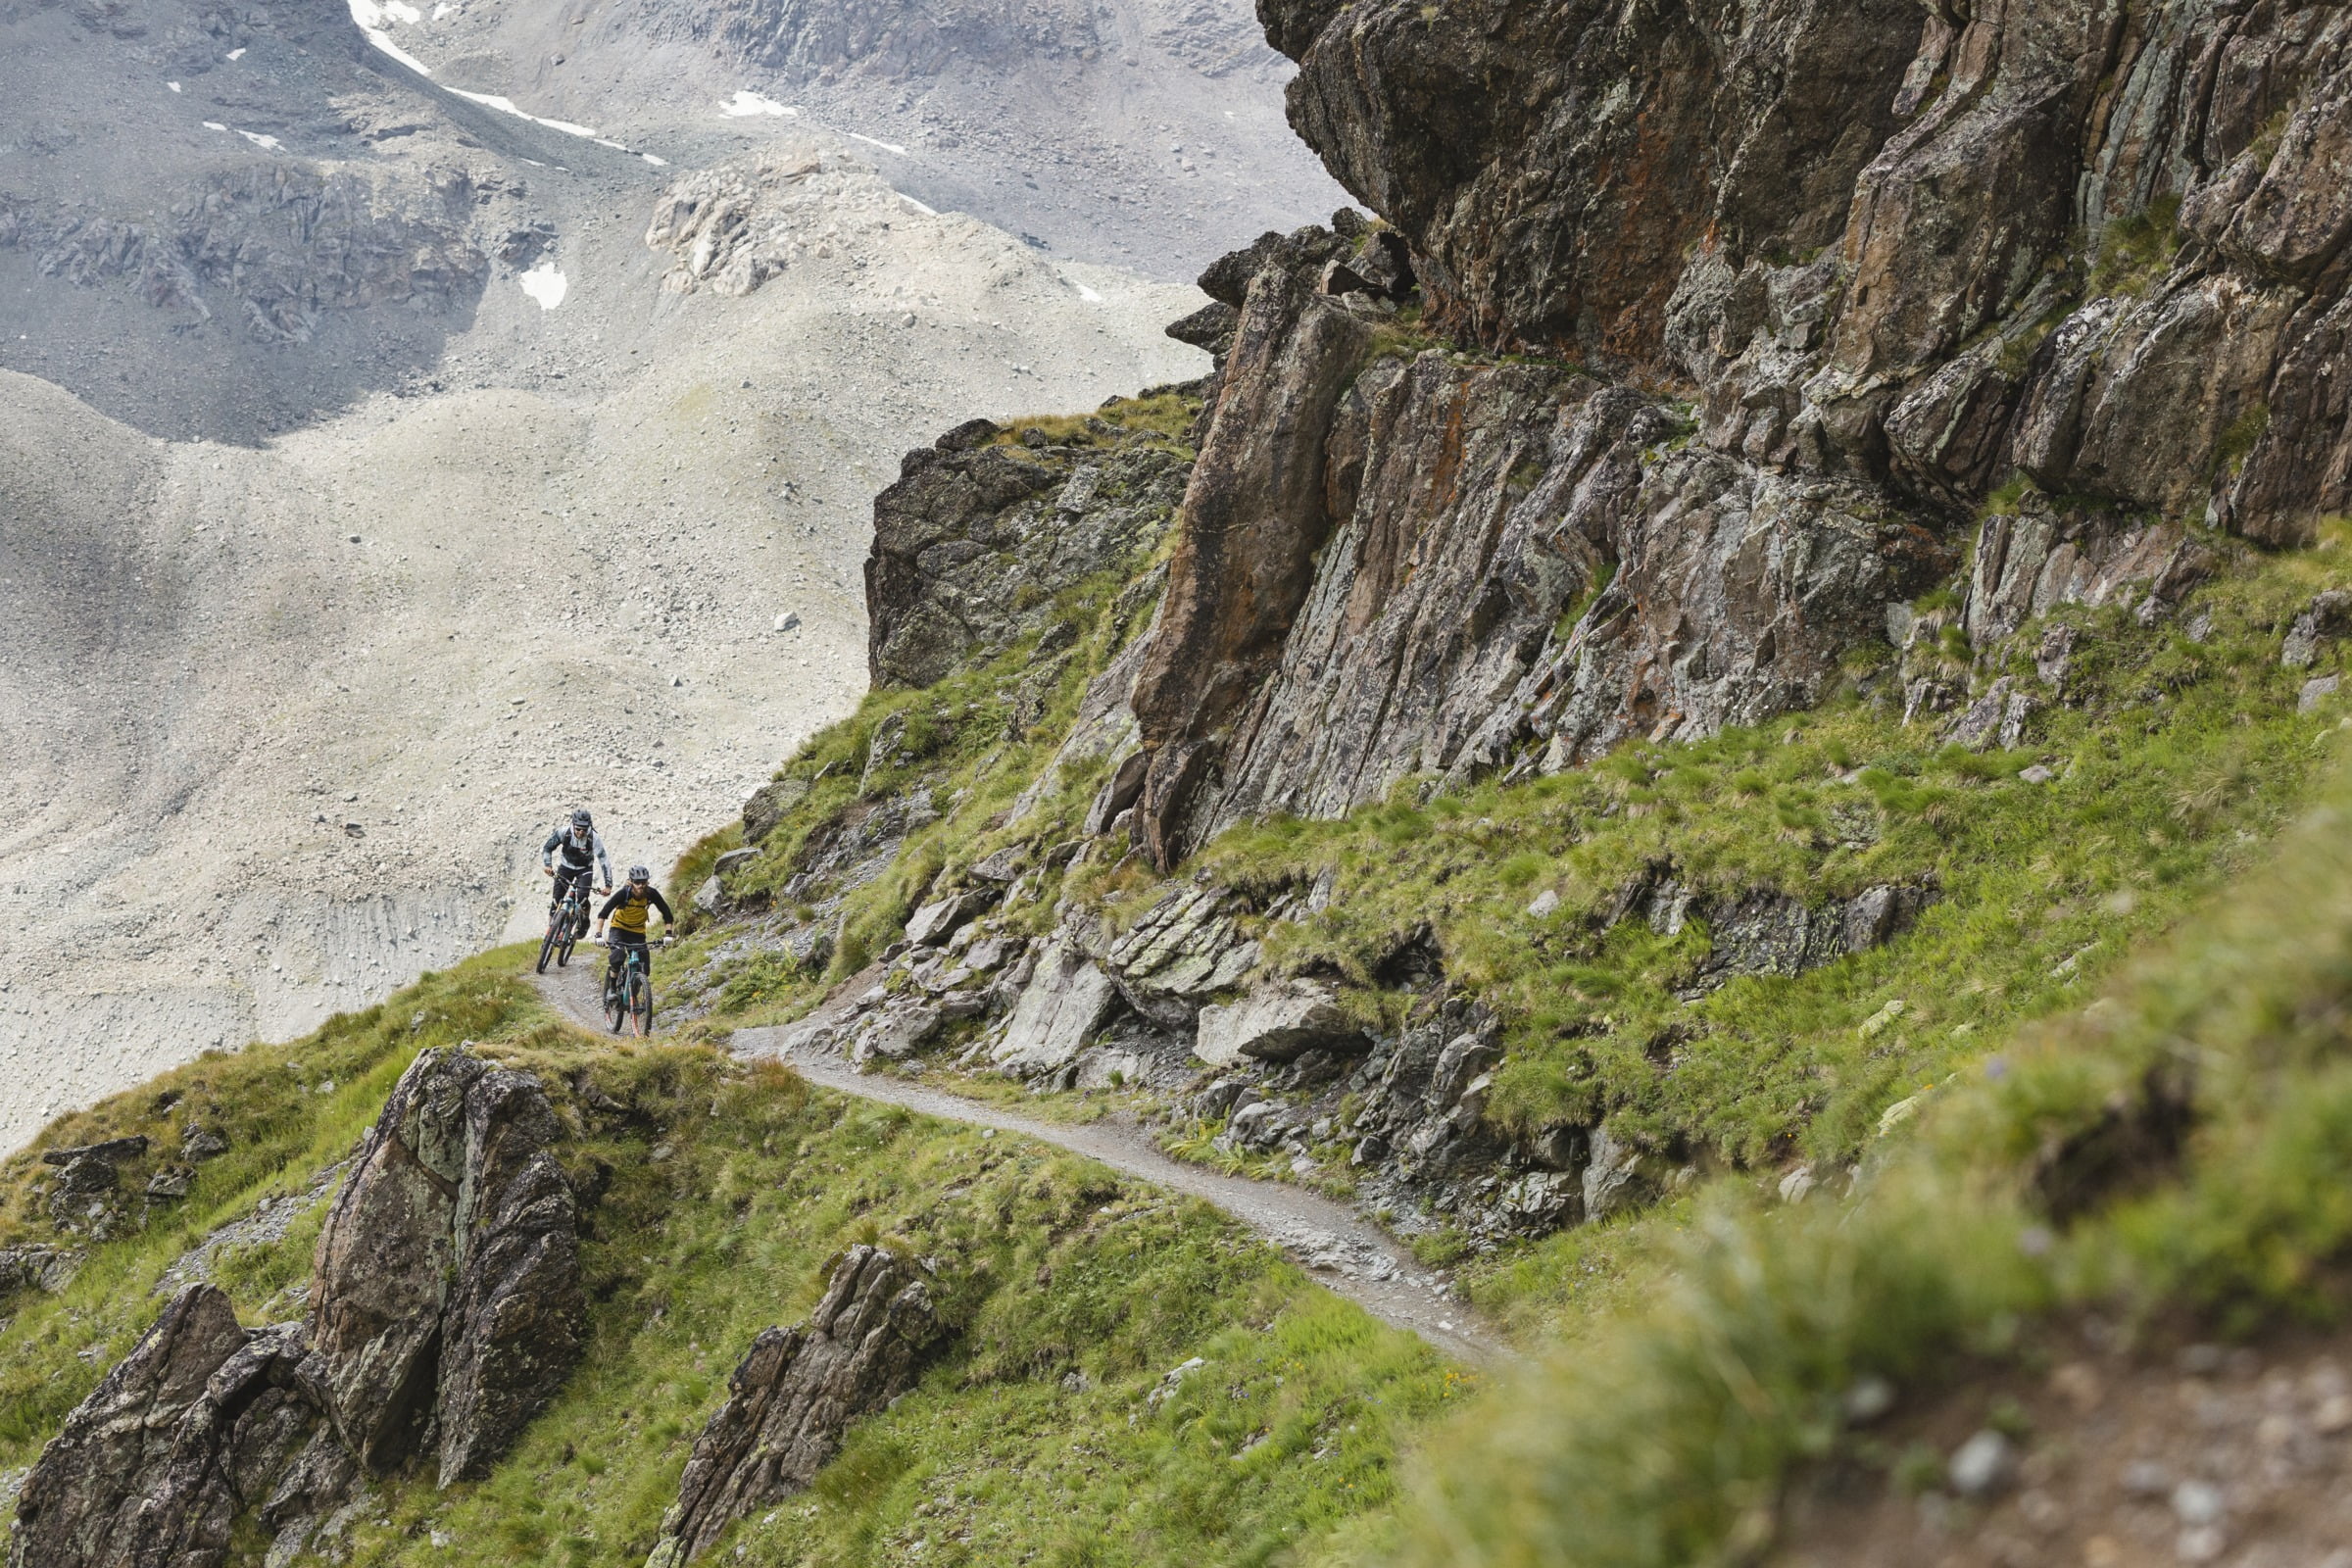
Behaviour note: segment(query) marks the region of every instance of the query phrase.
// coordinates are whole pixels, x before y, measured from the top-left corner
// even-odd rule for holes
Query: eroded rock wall
[[[1576,4],[1446,6],[1265,0],[1271,38],[1302,66],[1291,91],[1292,121],[1343,181],[1410,239],[1436,320],[1487,346],[1565,353],[1693,390],[1706,444],[1779,468],[1846,474],[1949,508],[1968,508],[2015,467],[2047,489],[2211,519],[2267,542],[2292,542],[2352,498],[2341,386],[2352,201],[2343,174],[2352,76],[2352,18],[2329,4],[2112,6],[2082,0],[2016,0],[1981,7],[1760,4],[1681,14]]]

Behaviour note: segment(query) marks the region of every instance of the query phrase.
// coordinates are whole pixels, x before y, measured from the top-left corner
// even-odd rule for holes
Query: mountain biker
[[[602,939],[609,918],[613,936],[606,982],[609,989],[620,973],[627,950],[632,949],[650,981],[651,956],[647,943],[649,910],[658,910],[663,921],[665,935],[676,919],[660,891],[651,886],[650,871],[645,865],[631,865],[626,884],[613,892],[598,914],[596,936]]]
[[[611,893],[613,876],[605,845],[593,827],[592,814],[584,808],[575,808],[570,814],[568,827],[561,825],[551,832],[542,847],[543,871],[555,880],[550,908],[551,918],[575,885],[585,894],[592,870],[601,868],[603,885],[599,891]]]

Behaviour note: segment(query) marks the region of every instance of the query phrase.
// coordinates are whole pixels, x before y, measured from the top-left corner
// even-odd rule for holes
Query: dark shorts
[[[634,951],[639,958],[642,971],[651,977],[651,955],[650,946],[642,935],[634,935],[614,930],[610,932],[612,948],[609,959],[609,967],[617,973],[625,956],[623,949]]]
[[[571,867],[559,861],[556,867],[551,906],[561,904],[575,884],[584,896],[591,884],[593,866]]]

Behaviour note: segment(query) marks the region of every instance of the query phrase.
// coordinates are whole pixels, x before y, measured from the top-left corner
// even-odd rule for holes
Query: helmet
[[[638,864],[629,867],[627,875],[630,882],[643,882],[650,881],[650,870],[646,865]]]
[[[586,829],[592,827],[592,819],[591,814],[586,808],[576,808],[571,812],[570,821],[572,826],[581,829]]]

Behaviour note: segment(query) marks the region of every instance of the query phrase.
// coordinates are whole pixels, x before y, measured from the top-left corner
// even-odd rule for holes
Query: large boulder
[[[678,1568],[709,1546],[734,1521],[806,1489],[838,1448],[851,1424],[878,1410],[913,1385],[925,1357],[945,1334],[924,1283],[908,1264],[883,1249],[855,1246],[833,1270],[825,1295],[805,1325],[761,1331],[730,1378],[728,1397],[697,1440],[647,1568]]]
[[[1148,909],[1099,956],[1124,1000],[1144,1015],[1166,1027],[1187,1028],[1208,1001],[1240,983],[1258,963],[1259,946],[1242,932],[1234,916],[1235,898],[1223,889],[1180,884]]]
[[[1235,1004],[1207,1005],[1200,1010],[1194,1054],[1212,1067],[1228,1067],[1245,1056],[1262,1061],[1287,1062],[1313,1049],[1347,1054],[1362,1052],[1370,1045],[1362,1029],[1341,1006],[1336,991],[1326,983],[1310,979],[1277,979],[1259,982]]]
[[[990,1056],[999,1070],[1022,1077],[1036,1077],[1061,1071],[1077,1057],[1118,1004],[1117,990],[1107,973],[1073,943],[1058,935],[1047,944]]]
[[[120,1187],[122,1167],[145,1156],[150,1142],[141,1134],[88,1145],[51,1149],[41,1152],[42,1163],[59,1168],[48,1192],[47,1208],[58,1228],[72,1232],[87,1231],[103,1240],[114,1217],[111,1200]]]
[[[312,1298],[315,1369],[342,1438],[371,1470],[389,1470],[416,1452],[428,1425],[436,1426],[442,1484],[481,1473],[554,1395],[578,1359],[584,1327],[573,1195],[550,1152],[563,1130],[537,1081],[459,1049],[423,1052],[403,1076],[364,1144],[318,1240]]]

